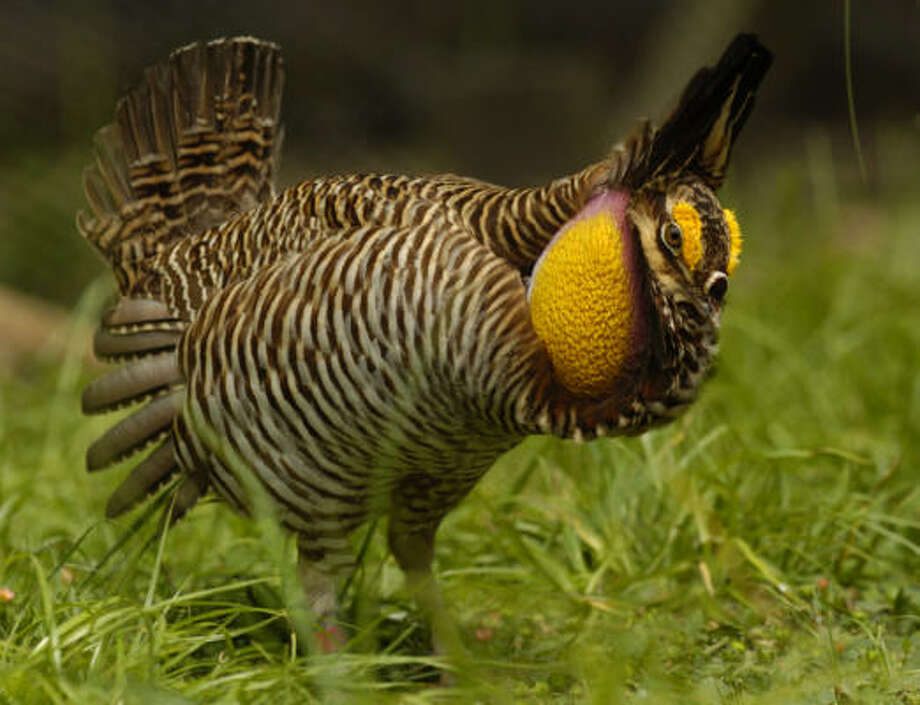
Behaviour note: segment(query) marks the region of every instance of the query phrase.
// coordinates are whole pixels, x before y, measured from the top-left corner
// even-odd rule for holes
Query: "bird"
[[[452,638],[439,616],[445,607],[432,568],[437,527],[500,456],[532,434],[579,440],[641,433],[676,419],[694,400],[713,367],[727,287],[740,257],[742,238],[737,217],[718,200],[732,149],[773,57],[755,35],[738,34],[714,65],[697,70],[660,126],[643,119],[607,156],[569,175],[535,187],[509,188],[462,176],[357,173],[313,178],[280,191],[276,184],[283,132],[280,116],[285,70],[279,45],[249,36],[190,43],[146,71],[143,81],[117,104],[113,122],[96,133],[93,160],[82,177],[88,208],[77,214],[77,228],[114,272],[118,294],[93,337],[95,356],[118,365],[86,386],[81,403],[86,415],[133,408],[87,449],[87,468],[95,472],[147,451],[107,501],[106,515],[113,518],[171,487],[170,517],[179,519],[210,491],[243,514],[252,514],[255,492],[267,497],[277,519],[296,539],[300,576],[317,627],[335,633],[337,587],[356,563],[348,536],[371,518],[386,518],[388,546],[431,625],[436,648]]]

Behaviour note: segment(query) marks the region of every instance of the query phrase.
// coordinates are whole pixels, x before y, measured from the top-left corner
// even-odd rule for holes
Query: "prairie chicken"
[[[94,342],[96,356],[123,364],[86,388],[82,409],[92,414],[144,402],[88,449],[88,470],[99,470],[157,443],[114,492],[107,505],[108,516],[120,515],[179,474],[172,508],[178,518],[210,489],[243,513],[251,510],[250,479],[238,476],[240,463],[272,499],[281,523],[296,534],[304,583],[316,617],[325,622],[334,615],[336,579],[354,563],[347,536],[371,516],[387,516],[389,545],[424,610],[437,611],[440,599],[430,571],[437,525],[499,457],[531,433],[578,439],[640,432],[673,419],[695,398],[716,353],[721,307],[742,243],[736,218],[717,199],[734,141],[752,109],[755,92],[772,59],[753,35],[738,35],[715,66],[698,71],[661,127],[644,122],[608,158],[541,187],[510,189],[454,175],[420,177],[362,174],[317,178],[276,193],[283,66],[278,46],[252,38],[224,39],[180,48],[117,105],[114,123],[101,129],[83,181],[91,212],[78,214],[78,229],[111,265],[121,298],[103,318]]]

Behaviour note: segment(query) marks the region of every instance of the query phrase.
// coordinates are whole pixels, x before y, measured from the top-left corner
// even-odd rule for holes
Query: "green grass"
[[[438,575],[473,658],[455,688],[433,688],[419,620],[377,527],[345,598],[359,634],[349,653],[335,656],[308,655],[288,615],[290,545],[270,523],[244,521],[213,501],[199,507],[159,542],[155,515],[144,510],[116,523],[102,520],[104,500],[121,473],[84,474],[82,453],[108,421],[79,417],[79,389],[92,374],[80,361],[87,342],[77,336],[62,363],[41,363],[0,385],[0,586],[16,594],[0,606],[0,703],[298,703],[302,702],[689,703],[920,703],[920,204],[890,183],[875,197],[838,198],[833,169],[814,157],[815,167],[767,169],[737,187],[726,203],[737,207],[748,240],[727,309],[719,370],[692,411],[672,426],[636,439],[574,444],[533,438],[504,458],[440,530],[437,558]],[[89,291],[74,316],[92,318],[102,297],[98,286]]]

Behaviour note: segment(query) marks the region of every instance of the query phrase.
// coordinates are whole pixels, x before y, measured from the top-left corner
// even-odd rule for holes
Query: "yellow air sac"
[[[531,319],[537,334],[544,343],[559,381],[569,390],[578,395],[602,397],[611,393],[637,353],[637,311],[636,280],[633,252],[635,245],[625,239],[618,222],[625,208],[625,195],[613,193],[598,197],[580,215],[557,234],[537,263],[530,286]]]

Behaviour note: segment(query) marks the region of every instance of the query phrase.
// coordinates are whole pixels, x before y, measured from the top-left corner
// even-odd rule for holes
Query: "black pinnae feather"
[[[631,185],[638,186],[684,171],[692,172],[716,187],[721,184],[731,147],[753,106],[754,94],[772,62],[772,55],[753,34],[739,34],[729,45],[716,66],[700,69],[688,83],[676,108],[655,134],[643,160],[629,174]]]

